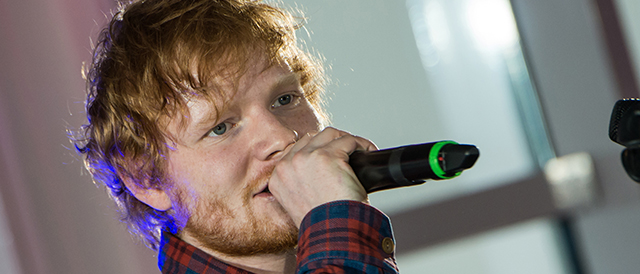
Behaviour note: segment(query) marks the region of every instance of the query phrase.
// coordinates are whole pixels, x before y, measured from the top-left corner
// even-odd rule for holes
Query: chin
[[[266,205],[261,202],[253,205],[253,212],[257,215],[263,215],[265,220],[270,220],[273,224],[280,225],[280,226],[294,224],[291,218],[283,207],[274,199],[273,201],[268,201]]]

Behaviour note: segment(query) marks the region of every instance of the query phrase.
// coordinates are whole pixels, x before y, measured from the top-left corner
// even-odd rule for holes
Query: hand
[[[314,136],[308,134],[287,149],[284,156],[276,165],[269,182],[269,189],[272,194],[287,211],[295,224],[299,227],[304,217],[311,209],[328,202],[339,200],[351,200],[367,202],[367,194],[349,165],[349,156],[353,151],[360,150],[370,151],[377,150],[376,146],[369,140],[329,127]]]

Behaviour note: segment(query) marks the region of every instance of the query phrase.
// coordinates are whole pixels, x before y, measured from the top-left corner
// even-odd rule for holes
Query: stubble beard
[[[206,200],[200,199],[196,200],[195,210],[186,213],[190,216],[181,233],[187,233],[205,248],[213,250],[231,256],[247,256],[261,254],[281,254],[289,252],[295,249],[298,239],[298,229],[289,217],[281,223],[276,220],[267,218],[258,218],[251,202],[256,188],[269,177],[271,172],[261,172],[243,191],[242,204],[241,210],[245,213],[230,210],[228,198],[218,197],[212,197]],[[274,203],[276,210],[286,212],[278,203]],[[181,202],[189,197],[180,197]],[[187,208],[180,205],[183,211]],[[240,218],[243,214],[245,218]]]

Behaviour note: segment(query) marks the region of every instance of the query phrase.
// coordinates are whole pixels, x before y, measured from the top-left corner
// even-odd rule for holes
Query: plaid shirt
[[[307,214],[301,223],[297,255],[297,264],[296,273],[398,273],[394,255],[394,245],[392,229],[388,217],[378,210],[368,205],[352,201],[336,201],[319,206]],[[162,236],[159,255],[159,267],[163,273],[176,273],[180,274],[203,273],[211,274],[218,273],[252,273],[222,262],[171,234],[165,232]]]

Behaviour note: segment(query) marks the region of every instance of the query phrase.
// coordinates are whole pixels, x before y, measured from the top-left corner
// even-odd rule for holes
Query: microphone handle
[[[368,193],[393,188],[423,184],[427,179],[439,180],[452,178],[458,176],[465,169],[472,167],[479,155],[478,149],[472,145],[462,145],[452,141],[440,141],[438,142],[419,144],[369,152],[357,151],[351,154],[349,162],[360,182]]]

